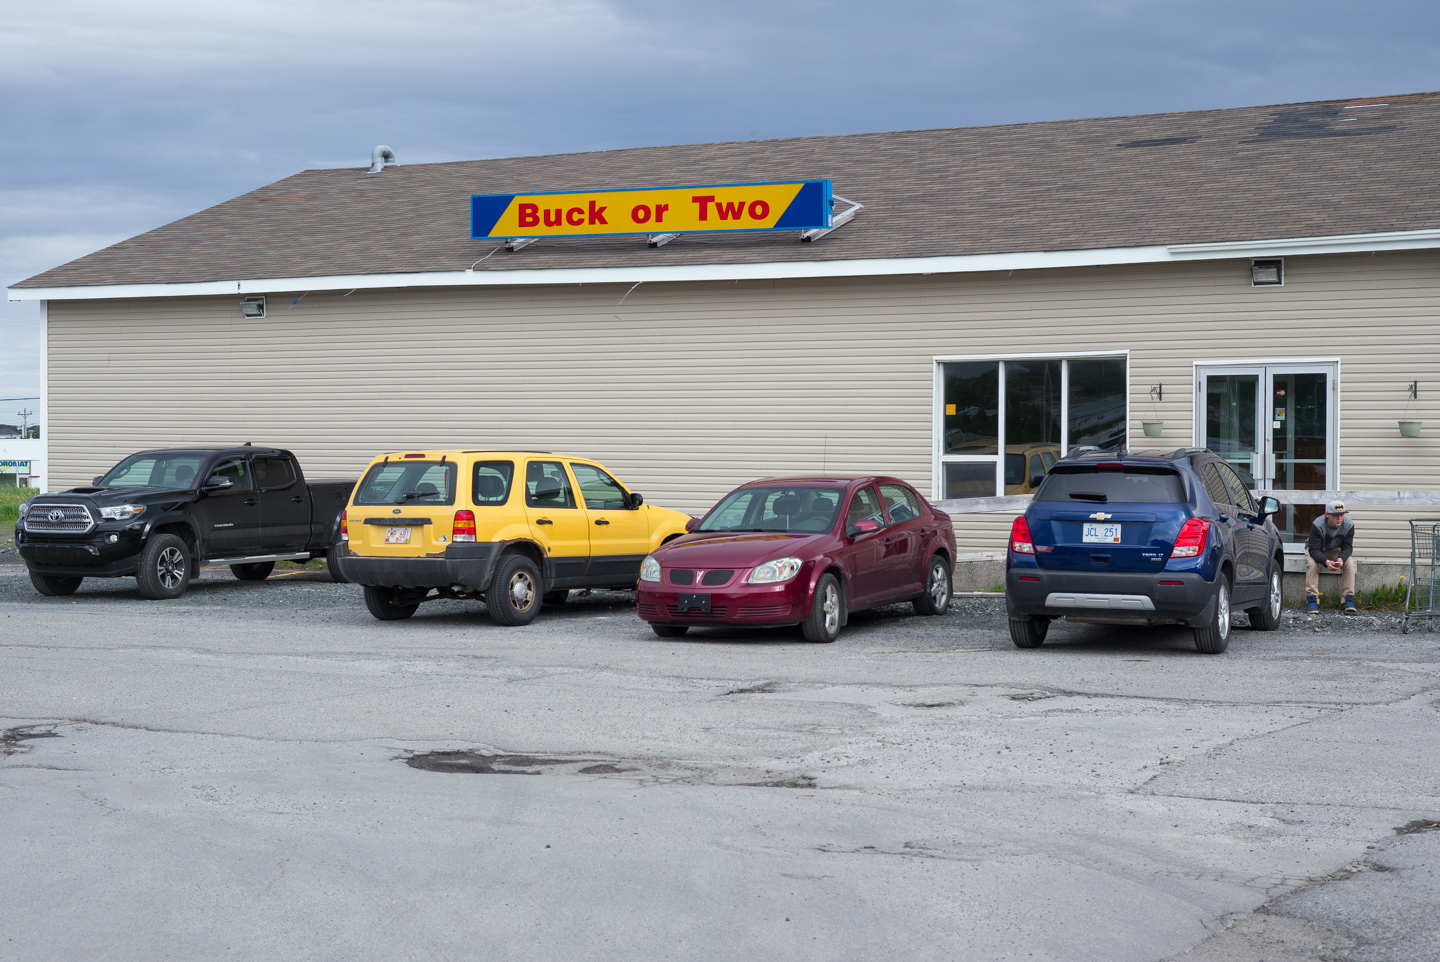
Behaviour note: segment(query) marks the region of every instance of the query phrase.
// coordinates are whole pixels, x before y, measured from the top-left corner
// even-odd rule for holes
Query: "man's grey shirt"
[[[1348,516],[1342,519],[1340,526],[1334,529],[1330,528],[1326,516],[1322,514],[1313,522],[1306,544],[1306,551],[1316,561],[1323,564],[1326,559],[1324,553],[1328,551],[1339,549],[1339,560],[1343,562],[1349,559],[1353,551],[1354,526]]]

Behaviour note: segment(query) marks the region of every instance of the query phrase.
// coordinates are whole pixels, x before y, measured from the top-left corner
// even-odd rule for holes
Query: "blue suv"
[[[1192,627],[1197,650],[1218,655],[1228,646],[1231,609],[1245,609],[1253,627],[1272,631],[1280,622],[1283,563],[1282,541],[1270,517],[1280,509],[1275,498],[1256,499],[1231,465],[1205,448],[1183,448],[1173,452],[1087,453],[1058,460],[1035,494],[1025,514],[1014,521],[1007,553],[1006,599],[1011,637],[1017,647],[1034,648],[1043,644],[1051,619],[1063,616],[1072,621],[1133,624],[1181,623]]]

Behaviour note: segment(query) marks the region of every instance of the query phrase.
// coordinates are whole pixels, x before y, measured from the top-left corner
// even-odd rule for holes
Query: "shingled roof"
[[[497,244],[469,238],[469,196],[479,194],[830,178],[837,193],[866,205],[858,218],[811,245],[792,234],[688,235],[654,250],[639,237],[547,239],[513,254],[502,251],[476,265],[476,270],[735,264],[1077,250],[1440,229],[1440,95],[1428,93],[1383,98],[1011,125],[649,148],[392,167],[372,176],[362,168],[308,170],[20,282],[19,289],[465,270]]]

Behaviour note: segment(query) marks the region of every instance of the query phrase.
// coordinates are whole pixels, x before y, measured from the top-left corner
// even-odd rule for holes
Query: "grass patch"
[[[984,593],[990,593],[1005,594],[1005,586],[1002,584],[998,584],[984,589]]]
[[[0,489],[0,524],[13,525],[18,519],[18,508],[21,503],[40,493],[38,489],[30,488],[13,488],[5,487]]]
[[[1403,612],[1406,596],[1406,585],[1403,581],[1394,585],[1386,585],[1367,591],[1357,593],[1357,606],[1367,611],[1382,611]]]

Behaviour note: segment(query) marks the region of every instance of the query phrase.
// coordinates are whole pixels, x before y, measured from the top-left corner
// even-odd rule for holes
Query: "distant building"
[[[24,436],[21,426],[8,424],[0,424],[0,438],[20,438]]]

